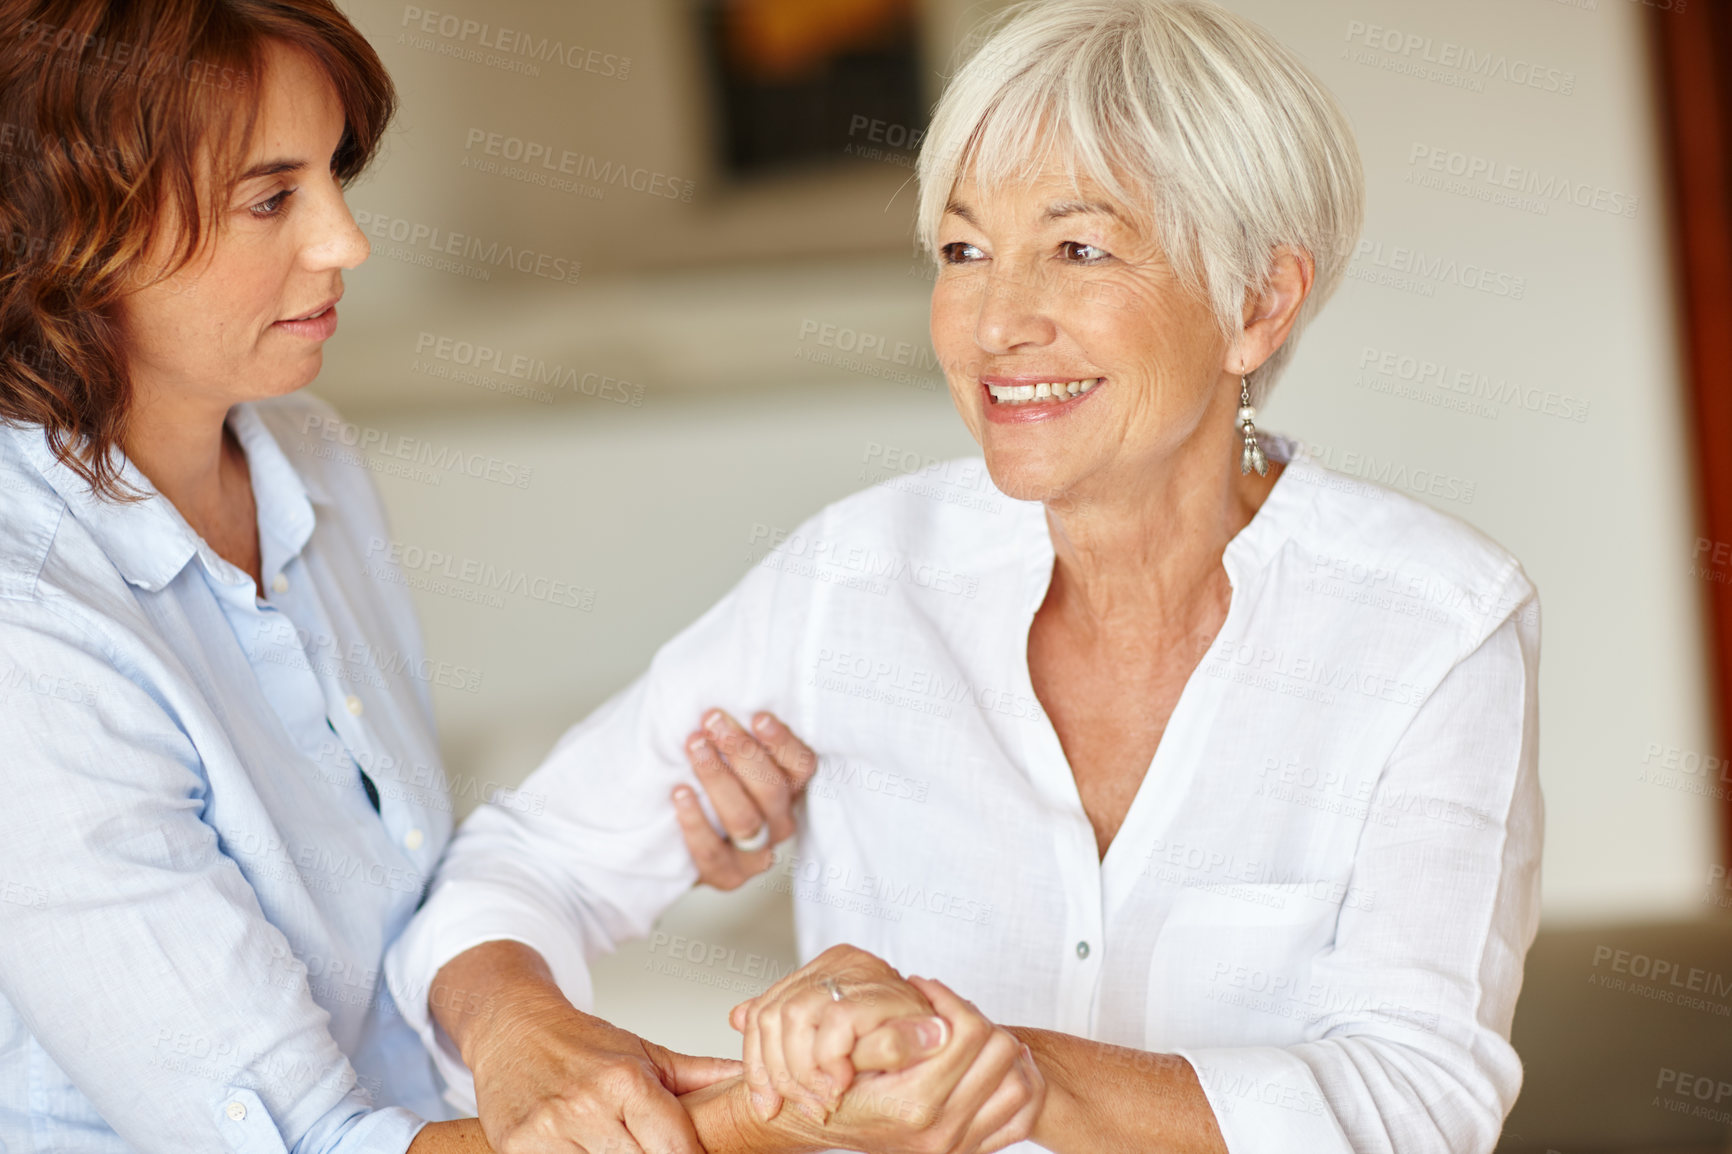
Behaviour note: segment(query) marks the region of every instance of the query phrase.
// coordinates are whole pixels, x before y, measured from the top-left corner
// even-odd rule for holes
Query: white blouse
[[[540,951],[575,1005],[592,1004],[587,958],[647,931],[696,878],[667,797],[675,782],[693,782],[681,744],[705,708],[776,711],[822,755],[824,788],[808,792],[790,872],[802,958],[847,941],[951,986],[999,1024],[1041,1027],[1190,1060],[1233,1152],[1490,1151],[1522,1080],[1508,1033],[1538,910],[1542,806],[1536,771],[1538,612],[1534,591],[1514,558],[1469,527],[1414,501],[1297,458],[1222,558],[1233,588],[1225,626],[1186,686],[1122,827],[1102,860],[1060,743],[1031,688],[1026,641],[1055,561],[1042,506],[999,495],[979,461],[955,462],[857,494],[826,509],[776,546],[721,602],[658,653],[647,673],[567,734],[522,790],[545,806],[479,809],[454,839],[428,901],[389,956],[388,975],[397,1000],[429,1046],[458,1103],[473,1098],[461,1060],[428,1019],[425,990],[443,962],[485,940],[516,939]]]

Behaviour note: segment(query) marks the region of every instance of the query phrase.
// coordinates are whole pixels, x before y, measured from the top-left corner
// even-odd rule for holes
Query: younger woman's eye
[[[255,216],[265,218],[280,215],[286,202],[295,190],[291,189],[285,189],[264,200],[253,205],[248,210]]]
[[[1080,263],[1097,263],[1110,257],[1109,253],[1097,246],[1079,242],[1063,242],[1060,246],[1061,253],[1068,259]]]
[[[940,250],[944,263],[953,265],[967,263],[983,258],[983,254],[978,247],[966,242],[952,242],[943,246]]]

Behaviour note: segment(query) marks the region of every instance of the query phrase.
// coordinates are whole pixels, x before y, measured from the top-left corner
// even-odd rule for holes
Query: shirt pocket
[[[1234,883],[1185,887],[1178,892],[1154,945],[1149,969],[1145,1023],[1146,1043],[1149,1049],[1166,1050],[1181,1046],[1286,1045],[1302,1040],[1307,1023],[1328,1012],[1328,996],[1312,978],[1313,961],[1333,943],[1340,909],[1340,887],[1330,882],[1268,884]]]

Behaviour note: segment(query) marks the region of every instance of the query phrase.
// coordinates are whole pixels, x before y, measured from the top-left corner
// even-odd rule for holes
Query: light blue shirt
[[[322,402],[300,396],[232,409],[228,423],[247,455],[260,525],[263,601],[249,576],[218,556],[128,462],[123,477],[146,498],[131,504],[99,499],[49,452],[40,428],[0,424],[0,760],[7,789],[0,801],[0,1154],[234,1151],[252,1154],[402,1154],[426,1118],[445,1118],[427,1055],[379,978],[384,952],[417,907],[452,826],[418,629],[389,558],[383,509],[361,462],[321,435],[336,418]],[[376,814],[361,782],[365,768],[382,798]]]

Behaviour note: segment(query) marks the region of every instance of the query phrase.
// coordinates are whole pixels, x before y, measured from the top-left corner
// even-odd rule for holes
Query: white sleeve
[[[394,999],[433,1055],[452,1104],[473,1109],[473,1082],[454,1046],[432,1019],[427,996],[438,970],[459,953],[490,940],[515,940],[533,948],[544,958],[563,992],[580,1009],[594,1004],[587,959],[648,932],[654,920],[698,879],[669,798],[675,783],[696,785],[683,746],[705,710],[718,706],[741,718],[768,708],[801,732],[795,656],[812,591],[809,581],[757,566],[717,605],[657,653],[647,673],[565,734],[550,755],[514,795],[480,808],[468,818],[448,849],[426,903],[388,954],[386,972]]]
[[[1391,754],[1371,800],[1371,813],[1412,813],[1417,798],[1427,820],[1367,821],[1355,860],[1352,887],[1372,900],[1342,909],[1335,943],[1313,966],[1315,1019],[1306,1042],[1289,1047],[1196,1048],[1180,1051],[1196,1069],[1232,1154],[1490,1154],[1521,1085],[1521,1063],[1508,1041],[1525,955],[1537,931],[1543,808],[1537,773],[1537,607],[1530,596],[1439,683]]]

